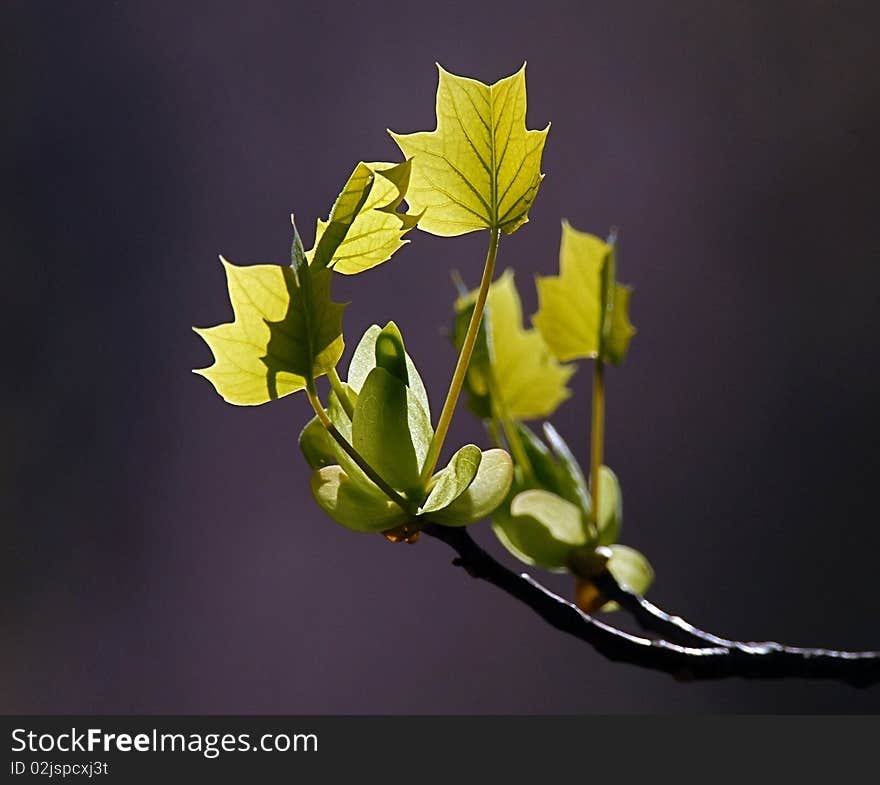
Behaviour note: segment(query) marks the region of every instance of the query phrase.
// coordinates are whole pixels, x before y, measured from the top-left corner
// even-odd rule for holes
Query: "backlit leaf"
[[[347,381],[352,390],[359,393],[368,374],[376,365],[376,341],[383,329],[376,325],[372,325],[366,331],[355,349],[350,362]],[[405,354],[408,385],[418,401],[430,421],[430,408],[426,391],[422,380],[410,356]]]
[[[537,489],[518,493],[512,500],[508,514],[495,516],[492,526],[503,545],[510,546],[514,555],[528,563],[550,569],[565,569],[572,551],[588,542],[581,511],[577,506],[557,495],[548,491]]]
[[[526,420],[549,416],[571,394],[566,384],[576,369],[572,366],[560,364],[550,352],[540,332],[533,328],[524,329],[521,302],[515,284],[513,271],[508,269],[490,286],[484,318],[485,325],[484,348],[476,350],[466,378],[470,404],[476,400],[476,407],[485,419],[485,409],[491,405],[498,407],[497,413],[515,420]],[[464,314],[469,315],[473,307],[474,292],[457,301],[456,341],[460,347],[463,336]],[[482,398],[488,398],[488,402],[480,402]]]
[[[532,321],[540,331],[554,355],[561,360],[595,357],[620,365],[635,331],[629,320],[628,312],[631,289],[616,283],[615,247],[590,234],[576,230],[565,220],[562,225],[562,237],[559,256],[560,272],[559,276],[538,276],[537,281],[539,308]]]
[[[618,479],[611,469],[604,465],[599,467],[599,486],[598,535],[598,545],[610,545],[616,542],[620,535],[622,524],[622,495]]]
[[[399,164],[359,162],[333,206],[328,220],[317,220],[315,247],[306,255],[318,267],[329,267],[342,274],[354,274],[371,268],[386,261],[407,242],[401,238],[418,223],[419,216],[398,212],[410,181],[411,161]]]
[[[305,388],[307,376],[318,377],[335,366],[343,352],[342,317],[345,305],[332,302],[330,295],[330,270],[309,268],[300,257],[298,267],[284,267],[273,265],[236,266],[222,259],[235,321],[204,329],[194,328],[212,350],[214,362],[210,367],[194,371],[207,378],[226,401],[239,405],[258,405]]]
[[[474,480],[482,460],[482,453],[478,446],[472,445],[466,445],[457,451],[450,460],[448,465],[434,475],[432,488],[425,502],[420,510],[420,514],[426,514],[438,511],[448,506],[464,493]]]
[[[368,375],[359,393],[352,422],[352,442],[354,447],[382,478],[393,487],[410,495],[418,495],[420,473],[433,433],[431,425],[412,390],[397,377],[381,367],[375,367]]]
[[[391,135],[406,157],[414,159],[407,199],[414,211],[425,211],[418,225],[424,230],[440,236],[455,236],[482,229],[497,229],[510,234],[528,220],[528,211],[536,196],[543,176],[540,171],[542,153],[549,125],[543,131],[527,130],[525,125],[526,105],[525,64],[518,72],[491,85],[451,74],[438,65],[439,79],[436,104],[437,126],[435,131]]]
[[[642,595],[647,591],[654,579],[654,572],[646,557],[636,550],[628,546],[617,544],[610,546],[612,556],[607,566],[613,576],[618,583],[624,585],[633,592]]]
[[[312,475],[311,484],[312,493],[319,506],[327,512],[336,522],[352,530],[367,533],[381,532],[406,521],[409,517],[398,505],[391,501],[375,487],[352,481],[341,466],[333,465],[319,469]]]
[[[510,489],[513,476],[513,465],[509,455],[504,451],[497,448],[484,451],[475,477],[465,492],[443,509],[427,514],[426,518],[437,523],[449,526],[465,526],[487,517],[493,513],[505,499]]]

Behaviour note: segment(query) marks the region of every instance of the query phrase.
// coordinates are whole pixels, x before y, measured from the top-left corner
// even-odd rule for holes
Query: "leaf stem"
[[[373,483],[392,501],[409,513],[410,509],[407,501],[386,482],[380,476],[338,430],[329,418],[319,398],[313,381],[306,387],[307,396],[319,420],[330,435]]]
[[[519,434],[507,414],[503,404],[500,405],[501,410],[499,420],[506,438],[507,444],[514,459],[516,464],[521,467],[523,473],[528,480],[535,481],[535,476],[533,468],[520,438]]]
[[[600,499],[599,470],[603,460],[604,428],[605,401],[604,388],[604,361],[598,356],[595,361],[593,380],[592,411],[591,440],[591,457],[590,488],[592,499],[593,520],[598,530],[599,524],[599,509]]]
[[[481,282],[477,297],[443,408],[427,454],[420,480],[422,486],[426,485],[435,470],[443,444],[447,435],[463,384],[478,335],[478,332],[494,271],[500,236],[500,229],[493,229],[485,263]]]
[[[336,395],[349,419],[353,420],[354,407],[349,397],[335,368],[332,368],[328,371],[327,376],[333,391]]]

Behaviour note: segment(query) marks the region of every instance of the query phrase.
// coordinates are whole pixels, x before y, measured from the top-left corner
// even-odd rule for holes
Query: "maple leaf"
[[[265,265],[236,266],[221,258],[225,273],[235,321],[204,329],[193,328],[206,342],[214,355],[214,363],[209,367],[194,371],[209,380],[224,400],[235,405],[258,405],[304,389],[310,380],[326,373],[338,363],[343,351],[342,318],[345,305],[333,302],[330,296],[331,270],[308,265],[295,226],[291,266]]]
[[[528,221],[528,212],[537,194],[543,176],[540,172],[541,158],[549,125],[543,130],[527,130],[525,125],[526,109],[525,63],[518,72],[491,85],[449,73],[438,64],[439,79],[436,103],[437,125],[435,131],[404,134],[389,132],[407,158],[413,157],[412,176],[407,198],[413,210],[426,212],[418,223],[423,230],[442,236],[455,236],[482,229],[499,229],[508,235]]]
[[[574,229],[567,221],[563,221],[559,260],[560,272],[559,276],[537,276],[539,309],[532,319],[557,359],[598,358],[618,365],[622,362],[635,331],[627,315],[632,289],[616,282],[616,263],[614,243]]]
[[[358,163],[332,208],[327,221],[318,218],[314,248],[306,254],[309,261],[321,267],[330,267],[335,271],[346,275],[359,273],[385,262],[408,241],[401,238],[417,224],[421,215],[398,212],[410,182],[412,163],[408,160],[400,164],[380,163]]]
[[[516,288],[513,271],[508,269],[490,286],[483,325],[466,379],[469,405],[483,419],[493,418],[493,405],[496,412],[514,420],[526,420],[549,416],[571,394],[566,384],[576,369],[572,366],[559,363],[553,356],[539,331],[533,328],[524,328],[521,301]],[[460,345],[473,306],[474,292],[456,302],[456,342]]]

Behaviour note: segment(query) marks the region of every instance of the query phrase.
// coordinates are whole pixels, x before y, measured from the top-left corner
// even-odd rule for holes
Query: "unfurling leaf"
[[[412,176],[407,200],[415,211],[425,211],[419,222],[420,228],[436,235],[455,236],[482,229],[499,229],[508,235],[528,220],[528,212],[535,198],[543,176],[540,172],[541,158],[549,125],[543,131],[527,130],[525,125],[526,107],[525,65],[516,73],[489,86],[478,81],[453,75],[438,65],[439,79],[436,103],[437,126],[435,131],[391,135],[407,158],[413,158]]]
[[[564,220],[559,258],[560,275],[536,278],[540,307],[533,320],[555,356],[561,360],[584,358],[599,358],[619,366],[625,356],[631,339],[635,332],[628,315],[631,289],[616,282],[615,246],[587,233],[576,230]]]
[[[372,325],[365,332],[354,351],[349,365],[347,381],[349,386],[356,393],[360,391],[370,371],[377,365],[376,356],[376,345],[379,337],[384,330],[377,325]],[[430,420],[430,407],[426,391],[422,380],[410,356],[405,353],[405,359],[408,384]],[[393,323],[388,324],[386,330]]]
[[[419,496],[419,480],[422,467],[433,433],[430,422],[414,394],[404,382],[378,365],[369,373],[358,396],[352,420],[353,446],[383,479],[393,487],[415,497]]]
[[[398,212],[398,208],[406,195],[411,173],[411,160],[400,164],[380,163],[358,163],[332,208],[327,221],[318,220],[314,247],[307,255],[310,261],[319,267],[329,267],[342,274],[355,274],[376,266],[388,260],[397,250],[408,242],[402,236],[417,224],[420,216]]]
[[[523,327],[522,306],[515,284],[513,271],[508,269],[490,287],[481,331],[466,379],[466,388],[469,406],[483,419],[490,419],[494,416],[520,420],[526,420],[549,416],[571,394],[566,384],[576,369],[572,366],[560,364],[552,355],[538,329]],[[475,293],[471,293],[456,302],[455,339],[457,346],[461,346],[473,306]]]
[[[310,268],[301,258],[297,266],[285,267],[273,265],[236,266],[222,259],[235,321],[204,329],[194,328],[212,350],[214,362],[210,367],[195,371],[208,379],[227,402],[239,405],[258,405],[305,388],[309,377],[315,378],[334,368],[343,351],[342,318],[345,305],[333,302],[330,296],[330,270]]]
[[[391,322],[382,330],[375,324],[367,330],[354,351],[342,390],[354,404],[354,418],[349,419],[335,392],[331,392],[326,413],[334,427],[367,460],[383,480],[407,499],[407,512],[389,501],[327,432],[316,417],[300,433],[300,447],[311,468],[316,469],[312,479],[312,490],[318,504],[341,524],[358,531],[384,531],[421,517],[445,525],[467,525],[490,515],[509,493],[512,476],[512,461],[504,451],[495,449],[482,452],[475,445],[467,445],[454,454],[448,465],[432,476],[427,489],[421,489],[418,481],[432,435],[426,394],[418,371],[406,352],[400,330]],[[357,504],[365,504],[365,517],[358,519]]]

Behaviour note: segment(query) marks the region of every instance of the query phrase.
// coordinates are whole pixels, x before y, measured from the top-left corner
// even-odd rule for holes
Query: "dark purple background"
[[[528,61],[529,126],[553,122],[544,160],[545,181],[528,225],[502,244],[500,266],[515,265],[530,313],[535,304],[530,274],[554,269],[561,216],[594,233],[621,227],[621,278],[636,286],[632,316],[640,330],[624,368],[609,375],[608,460],[622,478],[626,501],[625,540],[649,554],[659,574],[652,598],[725,635],[844,647],[878,647],[876,488],[880,466],[877,225],[880,117],[879,15],[870,3],[758,2],[509,2],[204,4],[4,2],[1,18],[3,93],[3,328],[0,586],[0,710],[11,712],[463,712],[878,711],[880,693],[827,684],[730,682],[695,686],[608,662],[540,622],[527,609],[449,566],[450,551],[431,540],[411,548],[353,534],[331,523],[312,503],[295,437],[310,412],[301,396],[251,410],[230,407],[188,369],[208,364],[209,352],[189,326],[223,322],[230,314],[217,253],[239,262],[285,260],[292,210],[310,235],[356,161],[398,158],[384,131],[434,128],[435,63],[490,82]],[[382,268],[335,285],[339,298],[355,300],[346,317],[349,346],[372,321],[398,321],[439,411],[454,358],[446,339],[453,265],[477,282],[486,234],[447,240],[414,232],[413,243]],[[589,369],[584,366],[555,422],[586,459]],[[450,446],[485,437],[463,409],[455,420]]]

